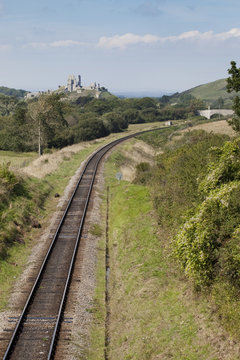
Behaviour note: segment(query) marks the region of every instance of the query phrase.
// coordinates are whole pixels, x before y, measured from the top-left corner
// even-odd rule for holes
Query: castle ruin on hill
[[[77,78],[73,75],[69,75],[66,86],[59,86],[58,92],[64,92],[69,93],[76,92],[80,94],[85,92],[86,90],[90,91],[94,91],[93,95],[97,98],[99,98],[102,90],[99,83],[94,82],[92,83],[88,86],[82,86],[82,82],[80,74],[79,76],[78,74]],[[25,95],[25,99],[29,100],[30,99],[36,98],[43,94],[51,94],[55,92],[53,90],[49,90],[47,91],[29,92]],[[87,93],[83,94],[87,96]]]
[[[77,91],[77,93],[81,93],[84,90],[96,90],[97,92],[101,91],[100,86],[100,84],[98,84],[95,82],[92,83],[88,86],[82,86],[81,77],[79,74],[77,78],[73,75],[69,75],[67,83],[67,87],[66,85],[65,90],[66,92],[70,92]]]

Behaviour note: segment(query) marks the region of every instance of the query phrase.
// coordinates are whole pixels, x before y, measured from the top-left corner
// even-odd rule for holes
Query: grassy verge
[[[17,168],[21,168],[25,166],[26,166],[38,156],[37,153],[32,152],[26,153],[18,153],[11,151],[0,151],[0,163],[6,163],[10,162],[13,167]]]
[[[160,229],[157,223],[151,198],[147,187],[116,180],[115,175],[119,170],[117,164],[122,156],[119,150],[113,153],[106,165],[106,186],[110,187],[109,237],[110,247],[110,335],[109,360],[148,360],[152,359],[199,360],[237,359],[238,357],[231,348],[227,349],[228,343],[224,341],[226,335],[219,325],[207,301],[189,292],[188,284],[182,279],[171,255],[171,246],[169,242],[169,234]],[[104,359],[104,299],[105,285],[103,268],[104,264],[103,258],[104,254],[100,251],[100,258],[98,270],[98,282],[94,312],[95,321],[92,332],[92,359]]]

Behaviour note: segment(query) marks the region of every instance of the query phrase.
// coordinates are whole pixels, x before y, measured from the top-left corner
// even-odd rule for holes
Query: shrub
[[[214,148],[215,162],[211,162],[209,166],[209,171],[199,186],[199,193],[204,197],[202,202],[191,215],[187,219],[175,238],[175,252],[179,261],[187,276],[193,280],[195,286],[199,287],[212,284],[217,277],[222,277],[229,282],[232,286],[239,287],[240,283],[240,268],[239,245],[240,201],[240,138],[230,142],[226,142],[222,148]]]
[[[134,183],[143,184],[149,183],[149,181],[151,177],[151,165],[147,162],[141,162],[143,163],[139,163],[136,167],[136,174],[135,176]]]
[[[175,248],[175,252],[187,276],[193,280],[195,286],[210,285],[217,275],[220,267],[219,258],[219,249],[226,244],[227,239],[231,238],[234,232],[239,225],[240,219],[240,182],[236,181],[229,184],[225,184],[211,193],[201,204],[190,218],[186,221],[176,237]]]

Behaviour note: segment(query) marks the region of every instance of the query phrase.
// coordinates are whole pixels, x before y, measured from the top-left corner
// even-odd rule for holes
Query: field
[[[37,153],[30,152],[28,153],[18,153],[10,151],[1,151],[0,149],[0,164],[2,163],[6,163],[10,162],[11,163],[11,167],[16,169],[22,168],[26,166],[35,159],[37,158]]]
[[[236,136],[237,134],[227,122],[226,120],[221,120],[219,121],[210,122],[202,124],[201,124],[191,127],[188,128],[181,131],[182,133],[194,130],[204,130],[208,132],[211,132],[221,134],[225,134],[231,137]]]

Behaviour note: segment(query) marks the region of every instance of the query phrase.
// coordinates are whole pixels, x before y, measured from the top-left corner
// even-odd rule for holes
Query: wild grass
[[[92,224],[90,228],[90,233],[94,236],[101,237],[103,233],[103,231],[102,227],[98,224]]]
[[[26,166],[35,159],[37,158],[38,154],[33,152],[25,153],[18,153],[11,151],[0,151],[0,164],[11,162],[10,163],[11,168],[17,169],[22,168]]]
[[[26,261],[26,257],[30,254],[30,245],[29,247],[30,240],[25,238],[25,244],[16,244],[8,249],[8,255],[6,261],[0,260],[0,270],[1,268],[0,275],[0,311],[4,310],[8,307],[9,295],[11,291],[13,285],[21,273],[24,267]]]
[[[228,343],[224,341],[224,332],[218,324],[207,303],[203,298],[194,296],[188,289],[188,285],[182,280],[171,253],[171,247],[169,241],[169,234],[158,226],[154,209],[148,187],[129,183],[124,181],[118,182],[115,176],[117,169],[115,164],[119,156],[119,151],[114,151],[106,166],[106,186],[110,187],[109,239],[110,243],[110,331],[109,360],[140,360],[160,359],[191,360],[217,360],[223,357],[222,343],[224,343],[223,348],[229,346],[228,359],[237,359],[237,355]],[[103,359],[103,323],[104,319],[103,296],[105,290],[103,265],[100,261],[98,271],[98,298],[102,299],[100,303],[96,302],[95,311],[95,317],[102,314],[98,321],[96,320],[93,327],[93,334],[92,351],[96,356],[88,359]],[[94,348],[96,344],[96,337],[102,346]]]
[[[195,130],[202,130],[219,134],[223,134],[233,137],[237,135],[235,131],[232,128],[227,122],[226,120],[219,120],[221,121],[217,121],[200,124],[183,130],[181,133],[182,133]]]

